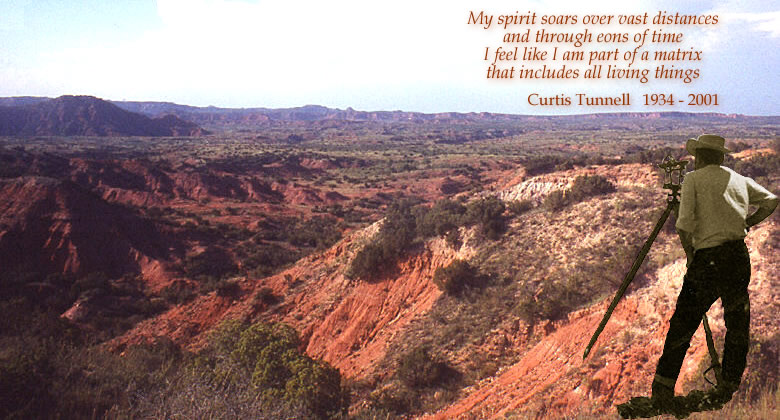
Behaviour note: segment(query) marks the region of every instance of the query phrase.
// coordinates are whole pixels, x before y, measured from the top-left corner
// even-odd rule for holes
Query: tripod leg
[[[704,314],[702,320],[703,325],[705,332],[707,345],[710,357],[711,357],[711,366],[704,373],[705,380],[712,384],[707,378],[706,373],[711,369],[715,372],[716,384],[713,385],[721,384],[722,382],[721,365],[720,364],[719,357],[715,348],[714,342],[711,331],[706,314]]]

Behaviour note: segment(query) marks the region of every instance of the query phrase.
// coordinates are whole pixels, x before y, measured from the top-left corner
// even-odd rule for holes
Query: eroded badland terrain
[[[666,204],[658,164],[668,153],[680,159],[685,139],[706,132],[721,133],[736,151],[727,164],[778,193],[780,118],[668,113],[543,117],[472,114],[373,113],[322,108],[226,110],[155,103],[110,103],[82,96],[62,99],[12,98],[0,103],[0,197],[0,417],[194,418],[353,418],[358,419],[617,418],[614,405],[648,392],[685,269],[685,258],[670,219],[587,360],[581,356],[605,309]],[[778,407],[780,220],[776,214],[747,235],[751,256],[751,346],[747,369],[738,397],[721,411],[696,418],[776,418]],[[695,334],[678,383],[678,393],[708,386],[701,375],[710,362],[702,329]],[[721,350],[725,327],[719,302],[709,312],[717,347]]]

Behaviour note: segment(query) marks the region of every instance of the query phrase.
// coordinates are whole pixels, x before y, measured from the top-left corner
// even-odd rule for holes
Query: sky
[[[443,0],[349,1],[254,0],[62,1],[0,0],[0,96],[55,96],[80,93],[115,100],[164,101],[199,106],[280,108],[314,104],[343,109],[433,112],[496,112],[522,114],[570,114],[606,111],[698,111],[780,116],[780,1],[605,1]],[[535,25],[530,29],[577,33],[587,28],[582,22],[584,15],[656,14],[660,11],[719,16],[717,26],[586,26],[591,32],[625,32],[632,35],[646,28],[684,33],[682,43],[645,45],[649,52],[666,48],[701,51],[702,61],[671,63],[680,68],[699,68],[701,76],[687,84],[680,80],[584,80],[486,79],[486,72],[496,48],[523,50],[529,43],[503,43],[504,33],[525,31],[528,25],[498,26],[498,16],[535,12],[538,16],[579,15],[580,25]],[[589,96],[617,96],[625,92],[631,95],[630,107],[579,107],[577,94]],[[718,94],[718,106],[687,106],[689,94]],[[644,94],[674,94],[674,106],[645,106]],[[539,106],[528,96],[535,93],[540,97],[570,97],[574,105]],[[496,16],[489,28],[467,23],[471,12]],[[586,52],[619,48],[621,53],[632,48],[593,42],[578,49]],[[498,63],[502,68],[541,65],[520,60]],[[553,48],[577,50],[569,43],[542,45],[551,55]],[[584,73],[588,63],[567,63]],[[635,64],[652,69],[659,63],[648,61]],[[625,62],[603,62],[605,72],[608,64],[625,67]],[[547,61],[546,65],[557,68],[565,63]],[[484,61],[486,47],[491,58]]]

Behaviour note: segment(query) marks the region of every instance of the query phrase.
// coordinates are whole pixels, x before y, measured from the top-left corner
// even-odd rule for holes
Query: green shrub
[[[190,302],[192,300],[197,296],[196,288],[184,282],[175,282],[166,287],[160,292],[160,296],[167,302],[171,304],[179,305]]]
[[[383,419],[396,419],[407,418],[404,416],[397,416],[396,413],[408,413],[417,409],[421,404],[421,397],[418,391],[399,381],[389,383],[371,394],[372,411],[378,411],[383,415],[380,417],[367,417],[372,420]],[[359,414],[356,418],[361,418]]]
[[[397,374],[399,379],[408,386],[414,388],[422,388],[431,386],[440,382],[446,370],[446,364],[438,357],[432,354],[430,348],[423,345],[414,348],[400,358]]]
[[[355,256],[351,262],[348,271],[349,276],[365,279],[372,279],[379,275],[389,263],[384,254],[382,246],[377,243],[372,242],[365,245]]]
[[[326,363],[303,356],[294,358],[288,363],[291,375],[285,385],[284,392],[284,398],[291,402],[302,402],[304,406],[313,413],[323,418],[330,417],[346,410],[347,395],[341,386],[341,377],[339,371]]]
[[[564,191],[560,190],[555,190],[546,196],[542,203],[542,207],[547,210],[552,212],[557,211],[563,209],[567,205],[569,201],[566,196]]]
[[[506,221],[503,215],[506,208],[504,202],[495,196],[485,198],[468,203],[465,219],[471,223],[479,224],[482,232],[489,238],[493,240],[497,239],[506,229]]]
[[[222,278],[216,285],[215,290],[217,291],[217,295],[223,297],[235,297],[241,292],[241,288],[237,281],[233,279],[226,279]]]
[[[0,417],[5,418],[43,417],[47,411],[41,405],[51,405],[55,404],[55,397],[50,388],[51,382],[50,377],[54,368],[49,352],[51,347],[41,340],[28,340],[24,343],[20,340],[4,340],[0,341],[4,349],[0,358]]]
[[[571,199],[575,201],[581,201],[593,196],[601,195],[611,193],[616,191],[614,184],[604,177],[600,175],[584,175],[576,177],[570,190]]]
[[[417,225],[415,217],[412,212],[412,203],[407,200],[403,200],[392,203],[381,227],[375,239],[358,252],[351,263],[348,271],[349,275],[365,279],[374,279],[391,267],[413,242],[417,235]]]
[[[327,418],[342,411],[347,405],[347,395],[341,385],[341,379],[339,371],[322,361],[311,359],[300,351],[300,340],[296,331],[284,324],[268,324],[260,322],[249,326],[231,320],[221,325],[210,338],[211,347],[201,355],[198,364],[201,368],[201,374],[213,378],[212,382],[226,388],[238,386],[249,378],[251,385],[267,405],[282,401],[291,406],[300,406],[316,418]]]
[[[136,403],[137,392],[156,392],[163,379],[174,371],[180,356],[178,349],[170,340],[158,339],[155,343],[127,348],[123,358],[88,344],[96,340],[89,332],[78,329],[59,317],[59,313],[29,306],[17,315],[9,310],[22,309],[20,303],[0,299],[0,309],[17,327],[12,329],[0,324],[0,396],[0,418],[103,418],[112,407],[121,407],[126,410]]]
[[[507,208],[510,212],[516,216],[523,214],[531,210],[534,206],[533,201],[525,199],[527,200],[513,200],[508,203]]]
[[[412,212],[413,204],[410,200],[401,200],[392,203],[389,208],[384,222],[382,227],[383,241],[391,250],[396,250],[411,243],[417,234],[417,226],[415,217]]]
[[[83,277],[76,280],[71,287],[71,293],[74,297],[78,297],[82,293],[88,291],[95,291],[99,293],[104,293],[112,288],[111,287],[110,282],[108,278],[105,274],[97,272],[98,273],[91,273]]]
[[[585,162],[585,157],[571,157],[567,158],[559,156],[544,155],[546,156],[532,157],[526,160],[522,163],[526,170],[526,175],[533,176],[551,172],[571,169],[576,165],[581,165]]]
[[[416,214],[417,232],[423,237],[430,237],[438,235],[444,235],[456,229],[464,223],[464,216],[466,212],[466,207],[457,201],[444,199],[436,202],[430,209],[418,208]]]
[[[530,323],[545,319],[554,320],[562,319],[571,311],[578,308],[583,302],[583,296],[590,297],[590,293],[583,294],[581,289],[585,286],[576,283],[574,280],[564,279],[557,281],[550,279],[548,281],[540,285],[539,290],[522,290],[516,307],[516,311],[521,318]]]
[[[476,284],[477,274],[477,270],[464,260],[456,259],[449,265],[445,267],[438,267],[434,273],[433,281],[440,289],[446,293],[453,295],[460,293],[465,288]]]
[[[198,254],[186,258],[184,262],[184,268],[185,272],[190,278],[197,279],[204,277],[222,277],[227,275],[236,274],[237,268],[232,259],[231,255],[224,249],[220,247],[210,247]]]
[[[250,241],[242,244],[236,251],[237,256],[242,262],[242,268],[247,274],[258,277],[266,277],[276,272],[281,268],[296,261],[302,257],[302,253],[296,250],[292,250],[275,243],[265,243],[261,240],[254,244],[255,241]]]
[[[549,211],[559,211],[567,206],[587,199],[591,197],[611,193],[616,191],[616,187],[609,180],[602,176],[598,175],[582,175],[575,178],[572,184],[572,187],[564,191],[558,190],[551,192],[543,201],[542,206]]]
[[[284,230],[287,236],[287,240],[293,245],[300,247],[311,247],[320,250],[325,249],[336,243],[341,237],[342,226],[335,217],[329,216],[316,216],[306,220],[297,220]]]
[[[271,305],[275,304],[279,302],[280,298],[274,294],[272,289],[269,287],[262,287],[257,293],[255,297],[256,302],[265,305]],[[287,282],[292,282],[292,277],[286,274],[286,280],[289,276],[290,280]]]

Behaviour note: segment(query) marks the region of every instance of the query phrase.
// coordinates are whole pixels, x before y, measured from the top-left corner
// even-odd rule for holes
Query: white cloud
[[[740,24],[744,22],[750,24],[749,29],[759,32],[765,32],[772,38],[780,38],[780,11],[771,11],[773,12],[751,13],[731,13],[727,12],[723,13],[724,23],[731,24]]]

